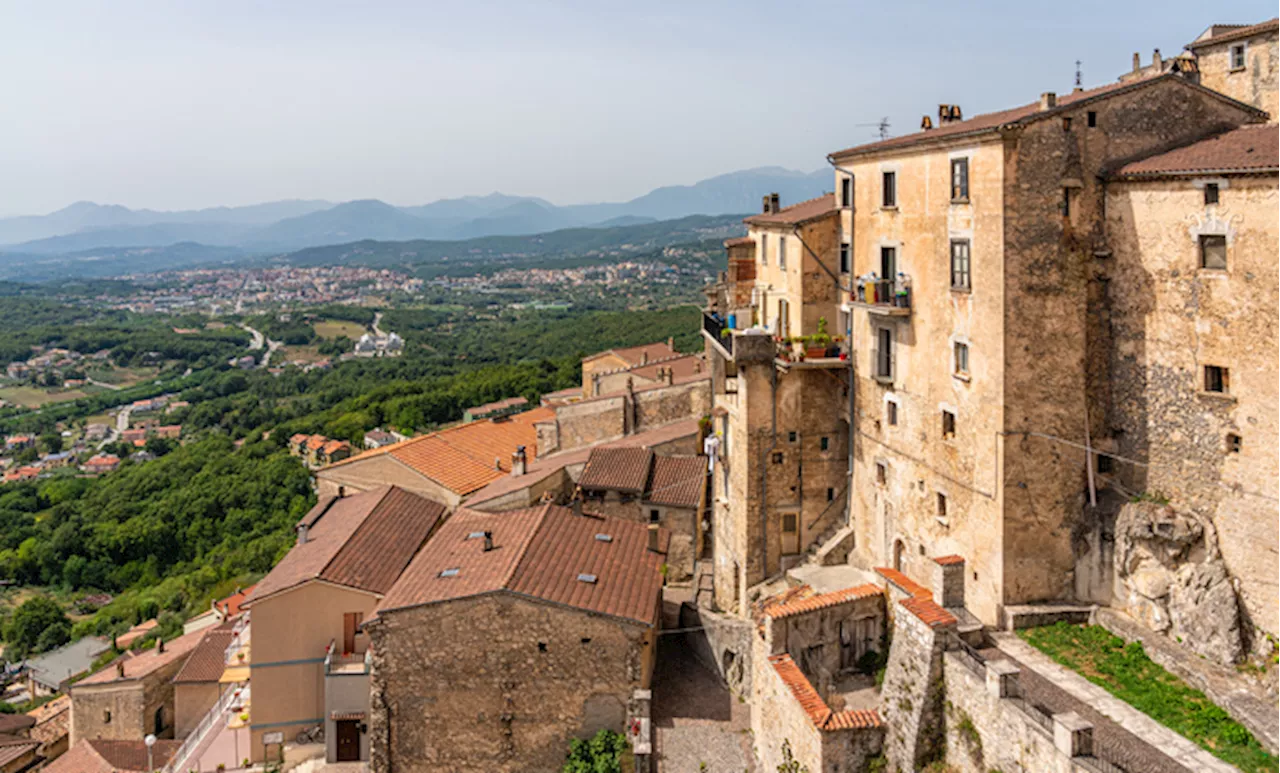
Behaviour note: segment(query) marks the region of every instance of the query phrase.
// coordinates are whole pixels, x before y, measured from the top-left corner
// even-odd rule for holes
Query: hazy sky
[[[257,2],[0,0],[0,214],[41,213],[82,199],[167,210],[288,198],[378,198],[401,205],[497,190],[568,203],[632,198],[660,185],[686,183],[724,172],[767,164],[809,170],[825,165],[825,153],[874,138],[874,121],[888,115],[894,135],[917,130],[920,117],[942,102],[961,104],[966,116],[1033,101],[1044,90],[1069,91],[1080,58],[1086,86],[1104,84],[1129,68],[1132,52],[1173,54],[1212,22],[1257,22],[1275,15],[1276,0],[1004,2],[810,2],[806,0],[504,2]]]

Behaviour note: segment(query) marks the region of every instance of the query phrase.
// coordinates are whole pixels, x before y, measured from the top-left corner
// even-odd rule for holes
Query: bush
[[[561,773],[621,773],[621,762],[623,755],[629,751],[628,743],[624,735],[603,728],[590,740],[574,739],[570,742],[570,749]]]

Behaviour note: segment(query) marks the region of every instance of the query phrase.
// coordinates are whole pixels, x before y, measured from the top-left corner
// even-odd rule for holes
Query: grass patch
[[[367,330],[364,326],[354,322],[342,320],[324,320],[316,322],[313,327],[317,336],[332,340],[344,335],[353,341],[359,339]]]
[[[1139,642],[1127,643],[1099,626],[1078,626],[1059,621],[1055,625],[1018,631],[1019,636],[1060,664],[1075,671],[1152,718],[1194,742],[1217,757],[1249,773],[1280,770],[1280,762],[1264,750],[1252,734],[1206,697],[1148,658]]]
[[[87,396],[87,392],[77,389],[49,389],[27,386],[0,387],[0,399],[29,408],[36,408],[46,404],[79,399]]]
[[[321,354],[316,346],[286,346],[272,358],[272,365],[282,365],[289,362],[297,361],[307,363],[313,363],[329,358],[325,355]]]

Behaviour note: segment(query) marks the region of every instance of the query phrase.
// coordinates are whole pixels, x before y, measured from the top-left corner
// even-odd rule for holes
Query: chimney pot
[[[930,116],[924,114],[921,121],[921,130],[927,131],[933,128],[932,120]]]
[[[338,488],[338,492],[337,494],[338,498],[345,498],[345,486],[341,484]]]
[[[308,538],[308,528],[306,524],[299,524],[297,528],[297,533],[298,537],[297,542],[300,545],[306,543]]]
[[[669,336],[667,340],[667,344],[668,348],[674,351],[674,340],[673,336]]]
[[[525,446],[519,445],[512,456],[511,474],[514,476],[524,475],[526,471],[527,455]]]
[[[762,209],[761,207],[762,214],[770,214],[771,212],[770,208],[771,204],[771,200],[769,195],[762,196]]]
[[[962,121],[962,111],[960,105],[951,105],[950,115],[951,121]]]
[[[1056,107],[1056,94],[1053,92],[1043,92],[1040,97],[1040,110],[1043,111],[1052,109]]]
[[[157,650],[158,653],[164,653],[164,648],[165,644],[163,638],[158,639]]]
[[[485,531],[484,534],[483,551],[488,552],[493,549],[493,539],[491,531]]]
[[[1140,58],[1140,54],[1134,51],[1132,59],[1132,71],[1137,74],[1141,69]]]
[[[117,676],[122,679],[125,677],[125,668],[123,660],[117,662],[116,666]]]
[[[776,213],[780,211],[780,196],[777,192],[770,193],[770,204],[772,213]]]
[[[1157,47],[1153,52],[1152,61],[1152,65],[1155,70],[1155,74],[1159,74],[1161,70],[1162,60],[1160,51]]]

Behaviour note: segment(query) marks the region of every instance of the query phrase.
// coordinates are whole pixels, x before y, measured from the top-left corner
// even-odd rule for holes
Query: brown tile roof
[[[1211,33],[1219,28],[1227,28],[1218,34],[1207,37],[1203,36],[1185,46],[1188,51],[1210,45],[1215,45],[1246,38],[1268,31],[1274,32],[1280,29],[1280,18],[1274,18],[1267,21],[1252,25],[1215,25],[1205,32]]]
[[[217,626],[206,630],[205,634],[172,681],[176,684],[183,683],[217,682],[222,675],[226,664],[226,650],[234,637],[234,623],[229,620]]]
[[[744,222],[751,225],[798,225],[823,218],[834,214],[838,211],[834,193],[826,193],[821,196],[794,204],[783,208],[776,213],[770,214],[758,214],[744,218]]]
[[[998,131],[1001,127],[1028,123],[1079,107],[1085,103],[1118,95],[1170,80],[1262,115],[1262,112],[1219,93],[1193,83],[1174,72],[1148,78],[1109,84],[1091,89],[1057,95],[1055,108],[1041,111],[1039,101],[1000,111],[978,115],[970,119],[884,140],[844,149],[830,154],[832,159],[869,154],[959,137]]]
[[[735,238],[728,239],[723,242],[723,246],[726,248],[730,248],[742,246],[755,246],[755,239],[749,236],[744,236]]]
[[[36,717],[29,714],[0,714],[0,734],[12,734],[18,731],[24,731],[29,729],[35,725],[37,721]]]
[[[965,563],[965,559],[961,556],[955,554],[933,558],[934,562],[940,565],[945,566]]]
[[[583,363],[611,354],[618,357],[633,366],[641,364],[645,360],[652,360],[677,354],[677,353],[669,341],[659,342],[629,347],[611,349],[583,358]]]
[[[872,583],[822,594],[789,600],[769,606],[764,610],[766,615],[776,619],[811,612],[849,602],[883,595],[882,589]]]
[[[497,420],[476,421],[363,452],[324,468],[321,474],[372,458],[387,455],[460,495],[466,495],[509,473],[511,455],[519,445],[536,450],[536,423],[554,417],[554,409],[547,407],[540,407]]]
[[[41,745],[40,741],[24,737],[19,737],[0,735],[0,767],[6,766],[11,763],[18,760],[24,756],[35,752]]]
[[[351,445],[347,441],[337,440],[329,440],[322,448],[323,453],[327,454],[331,454],[341,450],[351,450]]]
[[[1171,150],[1125,164],[1111,175],[1117,179],[1173,176],[1210,173],[1243,174],[1266,172],[1273,173],[1280,169],[1280,135],[1276,124],[1248,125]]]
[[[653,453],[648,448],[598,448],[591,451],[586,465],[578,482],[580,487],[587,490],[613,490],[638,495],[644,493],[649,476]]]
[[[328,497],[320,501],[299,523],[307,526],[307,541],[296,545],[254,589],[248,604],[316,579],[381,595],[387,592],[418,549],[445,513],[445,506],[394,486],[384,487],[341,498]]]
[[[952,614],[929,598],[918,596],[904,599],[899,602],[902,606],[927,625],[933,628],[955,625],[958,621]]]
[[[126,653],[98,671],[85,678],[72,687],[72,691],[80,687],[141,679],[169,665],[186,658],[196,646],[205,632],[195,631],[163,643],[163,652],[159,645],[138,653]],[[123,665],[123,677],[119,671]]]
[[[653,459],[651,476],[644,496],[645,500],[656,504],[695,509],[701,504],[706,481],[707,469],[707,461],[705,456],[689,456],[679,457],[658,455]]]
[[[648,550],[648,525],[615,518],[574,514],[573,510],[553,505],[544,506],[493,514],[463,508],[454,513],[422,549],[379,606],[377,614],[497,592],[504,592],[646,625],[654,625],[663,582],[660,568],[665,554]],[[492,550],[484,550],[485,540],[469,536],[488,531],[492,537]],[[664,552],[669,534],[660,529],[660,545]],[[596,535],[610,535],[610,540],[598,539]]]
[[[330,440],[323,435],[313,435],[308,437],[306,444],[306,448],[313,451],[321,449]]]
[[[771,655],[768,660],[817,729],[827,731],[881,727],[882,721],[876,710],[847,710],[833,713],[788,654]]]
[[[143,773],[147,770],[148,760],[147,748],[141,739],[133,740],[82,739],[69,750],[46,766],[42,773]],[[157,740],[152,748],[152,764],[157,769],[163,767],[183,743],[176,740]]]
[[[126,649],[134,642],[143,637],[158,626],[157,620],[153,618],[130,628],[124,633],[117,636],[115,640],[116,646],[120,649]]]
[[[699,374],[704,371],[704,363],[702,354],[692,354],[688,355],[680,355],[652,361],[646,365],[634,366],[628,369],[628,372],[645,379],[658,380],[660,370],[671,370],[675,379],[685,378]]]
[[[214,602],[228,617],[236,617],[240,612],[241,606],[244,602],[251,594],[256,585],[250,585],[224,598]]]

